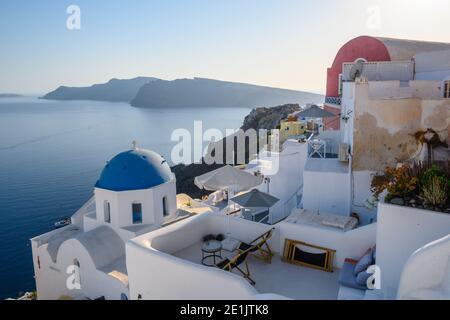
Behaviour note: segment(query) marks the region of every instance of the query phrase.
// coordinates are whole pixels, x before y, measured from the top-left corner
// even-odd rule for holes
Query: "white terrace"
[[[337,299],[339,290],[338,277],[344,260],[348,257],[358,258],[366,249],[374,244],[376,225],[371,225],[347,232],[333,228],[311,226],[285,221],[277,224],[269,243],[275,255],[269,264],[251,255],[247,259],[251,276],[256,283],[254,287],[238,273],[224,271],[215,267],[208,267],[201,264],[202,256],[202,239],[207,234],[220,234],[249,243],[273,227],[234,217],[228,217],[212,213],[203,213],[162,229],[140,236],[127,243],[127,266],[130,283],[130,294],[132,298],[153,299],[259,299],[263,298],[280,299],[288,298],[295,299]],[[330,273],[295,265],[282,261],[285,238],[319,244],[337,250],[334,263],[335,271]],[[223,257],[231,257],[233,253],[222,250]]]

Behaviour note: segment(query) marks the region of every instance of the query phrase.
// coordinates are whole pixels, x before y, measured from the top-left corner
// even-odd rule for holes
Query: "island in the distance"
[[[54,91],[47,94],[41,98],[52,100],[87,100],[129,102],[132,106],[146,108],[206,108],[223,107],[227,108],[240,107],[254,108],[261,106],[273,106],[291,103],[303,104],[310,103],[323,103],[323,95],[306,92],[268,87],[242,83],[229,82],[202,78],[180,79],[170,81],[147,77],[140,77],[135,79],[123,80],[113,79],[104,84],[97,84],[90,87],[60,87]]]
[[[247,107],[252,108],[262,106],[272,106],[290,103],[297,103],[301,104],[310,103],[318,103],[323,101],[323,96],[316,94],[306,92],[283,89],[240,83],[230,82],[200,78],[192,79],[181,79],[170,81],[159,80],[153,81],[143,86],[131,102],[132,106],[148,108],[201,108],[222,107],[226,108],[241,107]]]
[[[100,84],[95,84],[89,87],[73,87],[61,86],[55,90],[43,96],[42,99],[53,100],[87,100],[113,102],[129,102],[134,98],[141,87],[146,84],[157,79],[150,77],[138,77],[131,79],[112,79],[106,83]]]
[[[23,96],[18,94],[4,93],[0,93],[0,98],[18,98]]]

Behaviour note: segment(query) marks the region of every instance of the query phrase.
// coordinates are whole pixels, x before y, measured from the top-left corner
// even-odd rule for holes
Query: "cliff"
[[[279,124],[280,120],[286,117],[293,112],[300,109],[299,105],[293,104],[289,104],[270,108],[257,108],[252,110],[245,118],[241,129],[245,130],[252,129],[258,130],[261,129],[276,129]],[[219,168],[223,165],[206,165],[202,159],[202,164],[193,164],[187,165],[180,164],[172,167],[172,171],[175,173],[177,180],[177,193],[185,193],[191,196],[191,197],[200,199],[203,195],[208,195],[211,191],[200,190],[195,186],[194,181],[195,177]],[[224,157],[226,157],[226,148],[224,148]],[[224,147],[226,143],[222,140]]]

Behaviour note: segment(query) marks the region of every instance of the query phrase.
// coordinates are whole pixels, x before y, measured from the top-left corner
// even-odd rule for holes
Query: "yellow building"
[[[307,127],[306,121],[300,121],[296,119],[298,118],[290,118],[286,120],[282,120],[280,123],[280,139],[283,141],[287,139],[288,137],[293,136],[298,136],[304,134],[306,131],[306,125]]]

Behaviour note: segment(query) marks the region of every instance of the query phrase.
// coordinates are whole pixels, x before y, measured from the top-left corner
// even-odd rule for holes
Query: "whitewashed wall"
[[[360,218],[362,224],[366,224],[376,220],[377,216],[377,207],[368,208],[366,202],[372,198],[373,194],[371,190],[371,183],[375,172],[369,171],[352,171],[352,202],[351,211],[358,214]]]
[[[288,140],[284,143],[282,152],[277,154],[273,152],[271,157],[265,155],[265,153],[261,153],[259,161],[267,161],[271,163],[270,167],[260,166],[254,166],[255,161],[247,166],[246,171],[252,173],[259,169],[266,177],[270,178],[270,184],[262,184],[256,188],[263,192],[267,192],[281,200],[275,206],[271,208],[271,223],[275,223],[286,217],[297,204],[297,200],[296,195],[303,184],[303,173],[304,167],[307,157],[307,143],[300,143]]]
[[[435,212],[385,204],[380,204],[378,210],[377,249],[377,263],[381,269],[381,286],[387,298],[396,298],[398,287],[402,271],[405,264],[413,252],[427,244],[450,234],[450,215]]]
[[[323,213],[327,213],[345,216],[349,216],[350,212],[350,201],[351,197],[350,190],[350,173],[344,173],[330,172],[319,170],[309,170],[306,166],[304,173],[303,204],[303,208],[314,211],[318,211]],[[330,161],[338,161],[335,159],[310,159],[310,161],[321,161],[325,164]]]
[[[420,53],[415,56],[416,66],[416,70],[415,79],[420,80],[435,80],[439,81],[444,79],[450,77],[450,49],[445,51],[438,51],[432,52]]]
[[[35,272],[36,287],[39,300],[56,300],[64,296],[75,298],[82,297],[87,297],[93,299],[103,296],[109,300],[119,300],[122,293],[129,295],[129,291],[127,285],[101,271],[97,270],[90,255],[78,241],[74,239],[64,242],[59,249],[56,262],[53,262],[46,249],[46,244],[39,246],[39,240],[45,241],[45,237],[41,239],[37,238],[32,240],[33,263]],[[74,259],[78,260],[80,264],[80,268],[81,290],[71,290],[67,288],[66,282],[69,276],[66,272],[68,266],[73,265]],[[40,269],[37,262],[39,256]]]

